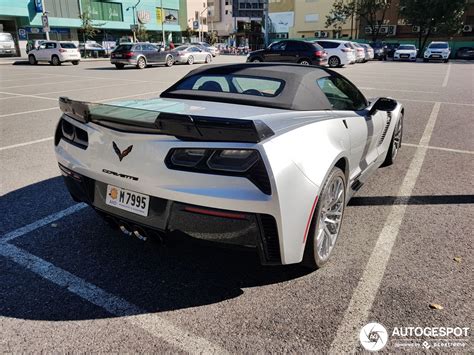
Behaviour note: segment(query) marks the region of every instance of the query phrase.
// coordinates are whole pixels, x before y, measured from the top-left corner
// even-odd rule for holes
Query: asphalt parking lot
[[[360,328],[371,321],[383,324],[390,331],[396,327],[473,327],[473,283],[474,170],[474,65],[466,62],[434,63],[397,63],[389,61],[351,65],[337,70],[358,85],[368,97],[389,96],[398,99],[405,107],[404,144],[394,165],[379,170],[351,201],[346,211],[341,234],[332,259],[323,269],[310,273],[298,266],[262,267],[253,252],[211,246],[189,240],[177,234],[164,244],[154,240],[144,243],[113,231],[100,220],[92,210],[74,202],[65,189],[54,157],[52,136],[60,114],[57,99],[61,95],[80,100],[107,102],[122,99],[142,99],[156,96],[195,66],[154,67],[143,70],[127,69],[118,71],[107,62],[82,63],[78,66],[22,65],[0,65],[0,162],[1,166],[0,277],[0,352],[79,351],[243,353],[257,352],[338,353],[362,350],[359,340]],[[384,352],[407,351],[474,352],[473,337],[413,337],[390,337]],[[243,61],[244,57],[220,56],[215,63]],[[429,304],[440,304],[444,309],[432,309]]]

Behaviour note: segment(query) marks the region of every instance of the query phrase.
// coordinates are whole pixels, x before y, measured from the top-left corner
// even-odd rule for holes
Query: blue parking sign
[[[35,0],[35,5],[36,13],[43,13],[43,9],[42,0]]]

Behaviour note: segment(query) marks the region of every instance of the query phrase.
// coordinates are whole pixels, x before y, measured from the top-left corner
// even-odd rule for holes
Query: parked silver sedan
[[[201,49],[196,46],[190,45],[183,45],[174,49],[172,53],[175,59],[175,63],[185,63],[191,65],[195,63],[210,63],[212,60],[212,55],[208,52]]]

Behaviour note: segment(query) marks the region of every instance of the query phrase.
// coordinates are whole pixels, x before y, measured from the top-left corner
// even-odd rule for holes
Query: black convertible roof
[[[331,105],[326,97],[317,84],[317,80],[324,77],[341,75],[323,67],[305,66],[297,64],[273,63],[241,63],[243,64],[219,65],[209,65],[193,70],[180,80],[162,93],[159,97],[166,98],[199,100],[220,102],[293,110],[332,110]],[[216,75],[232,75],[277,79],[285,82],[284,88],[278,95],[271,97],[252,95],[245,95],[237,93],[219,92],[196,90],[188,90],[178,89],[181,83],[193,76]]]

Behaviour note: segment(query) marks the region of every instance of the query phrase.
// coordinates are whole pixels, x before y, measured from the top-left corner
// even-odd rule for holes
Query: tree
[[[467,0],[462,0],[400,0],[400,17],[413,26],[419,26],[420,30],[418,36],[418,56],[422,56],[422,51],[431,35],[435,32],[440,33],[450,34],[458,32],[462,26],[463,15],[467,7]]]
[[[102,26],[106,23],[93,23],[91,16],[89,11],[86,10],[80,14],[79,17],[81,19],[82,23],[80,29],[80,30],[82,34],[84,45],[84,56],[86,56],[85,45],[87,39],[90,39],[94,37],[100,30],[95,27],[99,27]]]
[[[218,36],[216,31],[212,31],[209,35],[209,42],[212,46],[213,45],[218,42]]]
[[[136,32],[136,36],[138,40],[138,41],[145,42],[147,41],[149,36],[147,30],[145,26],[141,24],[139,24],[138,29]]]
[[[385,20],[387,10],[391,7],[391,0],[336,0],[326,19],[326,27],[333,27],[337,30],[350,19],[353,22],[354,17],[363,19],[371,31],[372,41],[376,42],[379,37],[381,36],[380,29]]]
[[[190,27],[188,26],[185,31],[182,32],[182,36],[186,38],[187,38],[188,42],[191,42],[191,38],[196,36],[196,31],[195,31]]]

